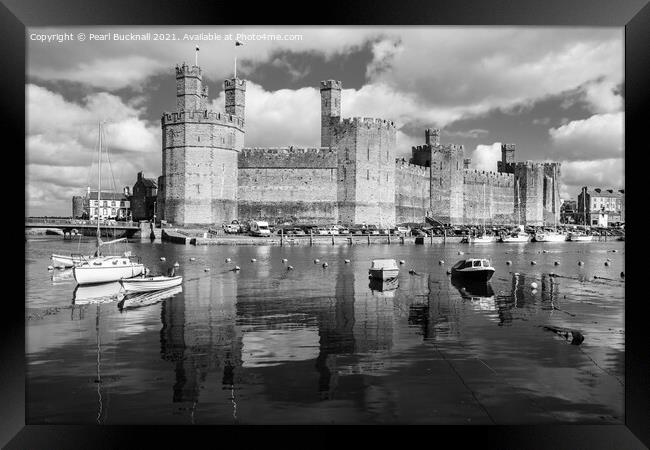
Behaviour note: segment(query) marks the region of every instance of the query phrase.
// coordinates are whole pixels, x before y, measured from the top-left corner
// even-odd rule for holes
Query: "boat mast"
[[[99,256],[99,250],[101,242],[100,233],[100,209],[101,205],[100,201],[101,185],[101,157],[102,137],[102,133],[101,120],[98,125],[99,125],[99,137],[98,160],[98,188],[97,199],[98,203],[97,212],[97,256]]]

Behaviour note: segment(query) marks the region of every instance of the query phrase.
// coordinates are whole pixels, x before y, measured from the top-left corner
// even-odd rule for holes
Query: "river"
[[[50,253],[91,252],[93,241],[75,242],[49,237],[26,241],[26,407],[28,424],[75,423],[130,424],[364,424],[369,423],[450,424],[624,423],[624,242],[496,244],[354,245],[275,246],[237,245],[197,246],[135,240],[127,245],[154,272],[165,272],[177,261],[181,266],[175,271],[185,277],[181,291],[156,304],[120,311],[117,300],[82,305],[70,270],[48,270]],[[446,270],[461,258],[489,257],[497,271],[487,287],[466,286],[451,280]],[[403,259],[397,288],[369,282],[368,268],[374,258]],[[555,326],[580,331],[585,340],[579,345],[543,326]]]

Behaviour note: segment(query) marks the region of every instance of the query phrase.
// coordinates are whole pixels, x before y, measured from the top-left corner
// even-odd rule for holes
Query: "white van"
[[[253,236],[270,236],[270,231],[268,222],[264,221],[250,221],[250,234]]]

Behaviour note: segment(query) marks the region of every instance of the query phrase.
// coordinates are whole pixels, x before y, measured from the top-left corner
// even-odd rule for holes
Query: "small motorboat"
[[[462,277],[468,280],[475,281],[487,281],[491,278],[495,271],[495,270],[491,265],[489,260],[477,258],[470,258],[468,259],[458,261],[451,269],[451,273],[452,277]]]
[[[125,292],[144,292],[157,291],[174,287],[180,285],[183,280],[182,276],[152,276],[148,277],[139,277],[120,280]]]
[[[480,236],[468,236],[466,240],[464,242],[472,244],[476,244],[491,243],[497,242],[497,237],[493,235],[490,235],[484,234]]]
[[[567,240],[567,235],[556,232],[550,231],[543,231],[535,233],[533,240],[535,242],[563,242]]]
[[[399,273],[399,267],[394,259],[376,259],[378,260],[373,260],[369,272],[370,277],[375,279],[382,280],[389,280],[397,277]]]

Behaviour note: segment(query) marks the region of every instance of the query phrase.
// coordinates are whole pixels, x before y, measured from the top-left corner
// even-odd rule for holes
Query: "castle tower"
[[[502,144],[501,147],[502,157],[502,161],[504,164],[513,163],[515,162],[515,144]]]
[[[321,147],[328,147],[333,146],[332,139],[332,128],[340,122],[341,114],[341,96],[342,82],[335,80],[321,81],[320,94],[321,92]]]
[[[440,143],[440,129],[433,129],[427,128],[425,131],[425,144],[428,145],[439,145]]]
[[[211,225],[229,222],[237,217],[238,152],[244,147],[244,121],[245,81],[236,79],[226,80],[224,84],[226,91],[226,113],[208,111],[207,87],[202,86],[201,67],[182,65],[176,67],[177,93],[177,107],[175,112],[163,114],[161,118],[162,138],[162,175],[159,180],[159,192],[158,209],[161,219],[179,226],[196,225]]]
[[[225,113],[241,118],[243,121],[245,118],[245,103],[246,81],[238,78],[232,78],[224,81],[225,101]]]
[[[207,85],[205,90],[203,89],[201,68],[197,66],[189,66],[184,63],[180,66],[176,66],[176,85],[177,107],[178,111],[184,110],[189,111],[204,109],[201,107],[205,104],[203,94],[207,97]]]

